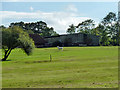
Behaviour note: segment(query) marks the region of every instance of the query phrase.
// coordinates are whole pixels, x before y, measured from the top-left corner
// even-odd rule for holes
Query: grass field
[[[2,82],[2,86],[8,88],[35,88],[114,88],[118,87],[118,47],[64,47],[64,51],[57,51],[59,50],[55,47],[56,48],[36,48],[31,56],[27,56],[21,49],[17,49],[13,50],[9,58],[8,59],[9,61],[2,62],[3,78]],[[49,61],[49,57],[51,53],[52,57],[52,62]]]

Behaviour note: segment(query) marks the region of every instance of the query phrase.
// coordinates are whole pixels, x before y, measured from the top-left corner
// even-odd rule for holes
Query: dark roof
[[[62,35],[59,35],[55,36],[47,36],[43,38],[49,38],[56,37],[60,37]]]
[[[38,34],[29,34],[29,35],[33,40],[36,46],[37,45],[39,44],[40,45],[45,44],[46,41],[45,41],[43,37],[42,37]]]

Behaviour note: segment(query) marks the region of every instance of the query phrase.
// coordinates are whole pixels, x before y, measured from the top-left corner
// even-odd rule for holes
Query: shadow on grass
[[[8,60],[2,61],[1,59],[2,62],[11,61],[13,60]]]
[[[43,61],[34,61],[30,62],[26,61],[25,63],[29,64],[30,63],[40,63],[49,62],[51,61],[45,60]]]

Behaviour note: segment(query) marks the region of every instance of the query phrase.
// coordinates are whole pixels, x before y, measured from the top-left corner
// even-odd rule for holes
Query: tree
[[[2,48],[4,51],[4,56],[2,60],[2,61],[6,61],[6,60],[10,54],[12,50],[16,48],[16,47],[20,47],[23,51],[24,49],[24,52],[28,55],[30,55],[31,54],[34,47],[34,42],[33,41],[26,32],[23,31],[20,27],[14,26],[15,27],[11,27],[2,29]]]
[[[40,35],[44,37],[49,36],[56,36],[60,35],[56,33],[52,27],[50,28],[47,27],[43,30],[41,30],[42,32]]]
[[[105,30],[103,25],[99,24],[96,28],[98,30],[98,34],[100,39],[100,45],[105,45],[103,46],[108,45],[109,45],[109,39],[108,32]]]
[[[81,32],[87,34],[92,34],[91,31],[94,27],[95,29],[95,25],[93,20],[91,19],[90,19],[83,21],[83,22],[78,24],[77,29],[78,27],[78,31],[76,32]]]
[[[101,24],[102,27],[103,25],[103,30],[107,35],[107,36],[106,40],[107,42],[108,40],[111,45],[118,45],[118,30],[119,32],[118,28],[119,26],[117,21],[117,17],[115,13],[111,12],[109,12],[109,14],[105,17],[103,19],[100,24]],[[104,37],[106,37],[106,36],[104,36],[104,34],[101,36]],[[103,41],[104,41],[104,40],[103,39]]]
[[[74,34],[76,29],[76,28],[72,23],[67,30],[67,33],[72,34]]]
[[[18,26],[19,26],[25,31],[29,33],[36,33],[42,35],[43,37],[50,36],[54,36],[59,35],[54,31],[53,27],[48,27],[46,23],[42,21],[38,21],[38,22],[27,23],[21,22],[11,23],[9,27]]]
[[[3,25],[1,25],[0,28],[0,30],[7,28]]]

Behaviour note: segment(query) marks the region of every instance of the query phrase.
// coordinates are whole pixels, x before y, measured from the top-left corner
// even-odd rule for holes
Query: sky
[[[29,22],[33,22],[42,21],[46,22],[49,27],[53,27],[56,32],[60,34],[65,34],[68,27],[72,24],[77,25],[81,22],[85,20],[90,19],[94,20],[97,25],[109,12],[113,12],[117,14],[118,10],[118,4],[117,0],[116,2],[17,2],[20,0],[6,0],[10,2],[4,2],[4,1],[1,3],[0,4],[2,4],[2,9],[0,9],[0,18],[2,18],[2,22],[0,24],[3,25],[8,26],[13,22],[18,22],[22,21],[27,23]]]

